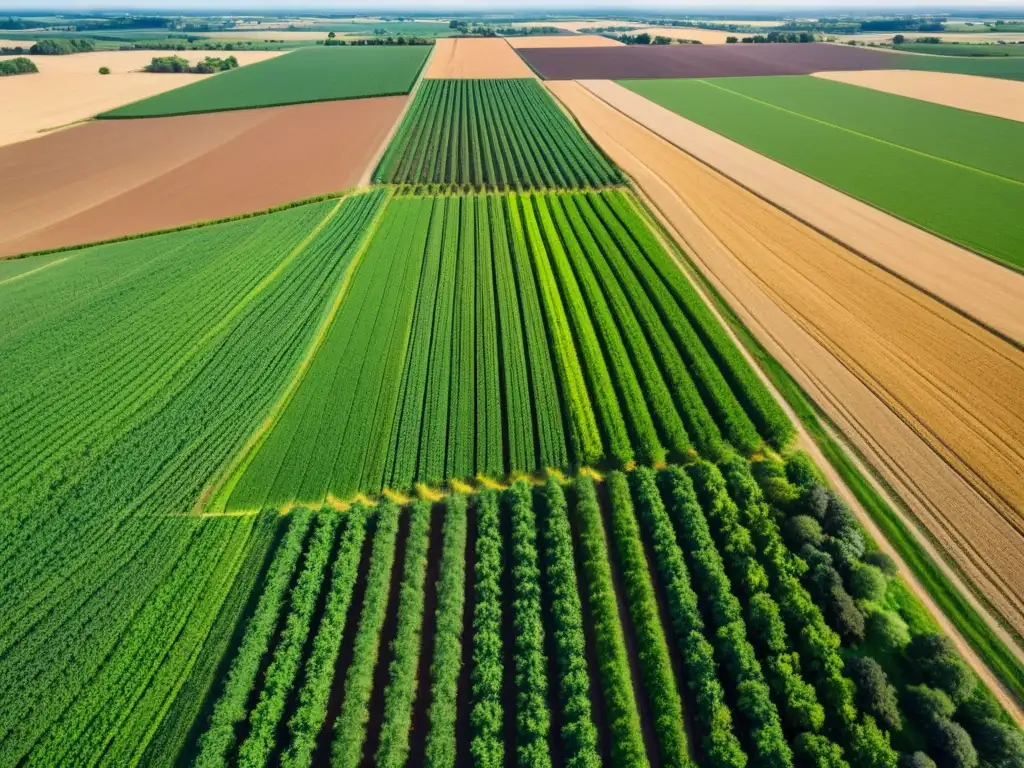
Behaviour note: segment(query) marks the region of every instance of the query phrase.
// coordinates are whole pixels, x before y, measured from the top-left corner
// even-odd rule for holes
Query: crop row
[[[435,486],[453,478],[498,477],[552,467],[652,464],[688,457],[694,450],[714,460],[734,449],[751,456],[767,442],[782,448],[793,432],[788,420],[653,234],[643,225],[627,192],[420,196],[396,197],[362,259],[322,347],[270,435],[247,464],[228,505],[239,510],[297,503],[314,505],[389,488],[403,491],[420,482]]]
[[[533,79],[461,80],[424,80],[406,119],[385,154],[374,176],[378,183],[416,184],[429,183],[497,189],[541,187],[558,188],[598,187],[621,183],[621,175],[559,108],[542,86]]]
[[[200,762],[246,762],[252,742],[269,744],[261,759],[303,766],[327,756],[340,765],[376,764],[505,765],[703,765],[726,768],[826,765],[836,768],[895,768],[901,757],[922,765],[921,747],[943,765],[971,765],[974,752],[1002,759],[1016,748],[1020,736],[960,660],[949,642],[921,623],[885,557],[868,551],[863,534],[841,502],[821,486],[806,459],[746,458],[733,454],[716,464],[698,459],[687,464],[580,475],[568,483],[553,474],[539,487],[521,479],[505,489],[450,496],[440,503],[417,500],[404,510],[387,500],[372,511],[357,505],[347,511],[295,512],[212,717]],[[280,670],[297,648],[305,648],[291,668],[307,670],[284,744],[282,726],[265,732],[267,702],[281,690]],[[310,574],[326,569],[323,553],[334,536],[331,517],[340,517],[340,534],[322,619],[308,622]],[[359,604],[349,600],[358,570],[367,572]],[[373,530],[368,567],[361,566],[363,533]],[[383,645],[385,616],[396,617],[394,641]],[[322,703],[332,698],[342,703],[338,716],[326,714]],[[402,573],[392,575],[392,564],[404,540]],[[439,538],[431,545],[430,522],[444,518]],[[434,616],[423,615],[435,594]],[[245,736],[236,753],[230,739]]]

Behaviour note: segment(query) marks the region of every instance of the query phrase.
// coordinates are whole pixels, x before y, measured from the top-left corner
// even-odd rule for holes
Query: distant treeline
[[[735,37],[727,37],[725,42],[730,43],[815,43],[815,34],[812,32],[779,32],[774,30],[765,35],[746,36],[739,39]]]
[[[29,59],[21,57],[5,60],[0,60],[0,77],[17,75],[35,73],[39,72],[37,66]]]
[[[344,40],[340,38],[329,38],[323,41],[317,41],[316,45],[335,46],[368,46],[391,45],[433,45],[435,41],[431,38],[405,36],[392,37],[354,40]]]
[[[176,56],[154,57],[150,65],[145,66],[146,72],[159,73],[178,73],[211,74],[236,68],[240,65],[234,55],[224,58],[206,57],[203,61],[193,66],[184,58]]]
[[[670,45],[674,41],[670,38],[665,36],[652,36],[648,33],[644,32],[633,35],[626,34],[618,35],[604,35],[628,45]],[[700,44],[698,40],[693,42]]]

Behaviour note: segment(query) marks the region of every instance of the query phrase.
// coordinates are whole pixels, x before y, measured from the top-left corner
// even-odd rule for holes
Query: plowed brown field
[[[780,360],[862,453],[873,463],[927,529],[1018,631],[1024,631],[1024,519],[1024,353],[718,173],[606,104],[577,83],[548,84],[603,149],[635,180],[681,237],[687,249],[767,349]]]
[[[240,214],[357,185],[396,121],[408,97],[397,96],[133,121],[97,121],[25,143],[0,148],[0,256],[84,243]]]
[[[1009,338],[1024,344],[1024,313],[1019,309],[1024,290],[1024,276],[917,228],[747,148],[677,114],[613,82],[599,80],[579,82],[603,100],[663,138],[815,228],[833,237],[867,258]],[[1008,83],[1023,89],[1024,84]]]
[[[426,78],[452,78],[456,79],[533,78],[534,74],[504,38],[438,38],[425,75]]]
[[[879,70],[858,72],[815,72],[816,77],[859,86],[943,105],[1017,121],[1024,121],[1024,82],[968,75],[926,71]]]

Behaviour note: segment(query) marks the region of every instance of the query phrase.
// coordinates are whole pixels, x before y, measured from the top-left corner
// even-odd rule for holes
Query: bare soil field
[[[588,133],[634,180],[681,237],[683,245],[765,347],[782,363],[907,504],[908,508],[1013,627],[1024,631],[1024,483],[1024,353],[710,168],[608,105],[577,83],[548,83],[548,87],[572,111]]]
[[[579,82],[591,92],[663,138],[800,219],[837,240],[868,259],[1008,337],[1024,345],[1024,312],[1019,311],[1024,289],[1024,276],[931,234],[785,166],[681,116],[613,82],[596,80]],[[1007,84],[1024,92],[1024,83],[991,80],[999,85]],[[934,73],[894,72],[896,76]],[[873,72],[857,72],[856,76],[872,76]],[[940,74],[940,78],[965,77]],[[968,77],[972,80],[991,81],[985,78]]]
[[[664,27],[653,26],[640,28],[635,30],[637,34],[646,32],[653,37],[658,35],[681,40],[696,40],[703,44],[726,44],[726,38],[730,36],[737,37],[742,37],[743,33],[704,29],[693,27]]]
[[[42,132],[87,119],[101,112],[189,84],[207,76],[186,74],[152,74],[137,71],[162,52],[146,51],[110,51],[60,56],[29,56],[39,67],[39,74],[0,78],[0,101],[5,107],[4,119],[0,123],[0,146],[35,138]],[[277,56],[280,52],[233,52],[242,66]],[[187,51],[176,53],[193,62],[199,61],[211,52]],[[110,68],[112,75],[101,75],[97,72],[102,65]]]
[[[857,72],[824,72],[814,73],[816,77],[878,90],[888,93],[1017,121],[1024,121],[1024,82],[950,73],[902,70],[877,70]]]
[[[718,77],[772,75],[796,75],[828,70],[883,69],[892,67],[892,59],[889,53],[844,46],[799,43],[793,44],[742,44],[722,46],[624,46],[617,48],[566,49],[544,48],[523,50],[522,55],[543,78],[553,80],[596,79]]]
[[[556,35],[546,36],[512,37],[505,38],[509,44],[515,49],[544,48],[583,48],[606,47],[620,47],[624,44],[616,40],[598,35],[584,35],[568,35],[562,36]]]
[[[0,148],[0,256],[90,242],[240,214],[358,185],[409,98],[397,96],[133,121],[98,121],[15,146]]]
[[[504,38],[438,38],[424,77],[433,78],[471,79],[476,78],[534,78],[534,74]]]

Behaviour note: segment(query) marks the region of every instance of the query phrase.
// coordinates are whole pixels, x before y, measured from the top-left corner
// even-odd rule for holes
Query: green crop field
[[[987,43],[965,43],[931,44],[916,44],[912,43],[893,46],[895,51],[947,56],[976,57],[1024,57],[1024,45],[999,45]]]
[[[560,188],[599,187],[621,182],[621,175],[558,107],[546,90],[533,79],[477,80],[430,80],[424,81],[409,112],[375,174],[375,181],[399,184],[441,184],[496,188],[555,187]]]
[[[955,73],[1015,80],[1024,80],[1024,61],[1020,56],[1000,57],[969,57],[941,55],[937,56],[906,56],[894,54],[892,69],[920,70]],[[936,46],[927,45],[929,49]]]
[[[258,215],[0,263],[0,766],[432,766],[822,768],[999,767],[1018,765],[1024,737],[852,512],[797,444],[794,424],[683,268],[684,258],[614,167],[534,80],[426,81],[380,163],[376,187]],[[999,206],[1008,195],[981,184],[1024,185],[1016,125],[904,100],[873,101],[859,89],[801,91],[802,77],[688,86],[685,95],[705,119],[741,132],[747,120],[764,140],[833,173],[890,174],[925,202]],[[116,111],[139,116],[349,97],[412,86],[427,47],[309,48]],[[993,212],[986,241],[1018,254],[1006,236],[1016,219]],[[1014,693],[1023,679],[1008,650],[991,667]],[[987,660],[999,641],[986,625],[971,628]],[[954,589],[932,570],[931,594]],[[944,224],[985,223],[980,212]]]
[[[1014,150],[1024,142],[1024,124],[812,77],[764,77],[705,80],[625,80],[621,84],[681,115],[803,173],[932,232],[1010,266],[1024,269],[1024,240],[1020,236],[1017,211],[1024,210],[1024,155]]]
[[[409,92],[430,51],[430,46],[351,46],[323,47],[307,47],[266,61],[243,67],[103,113],[100,117],[112,119],[154,117],[243,109],[312,102],[401,94]]]

